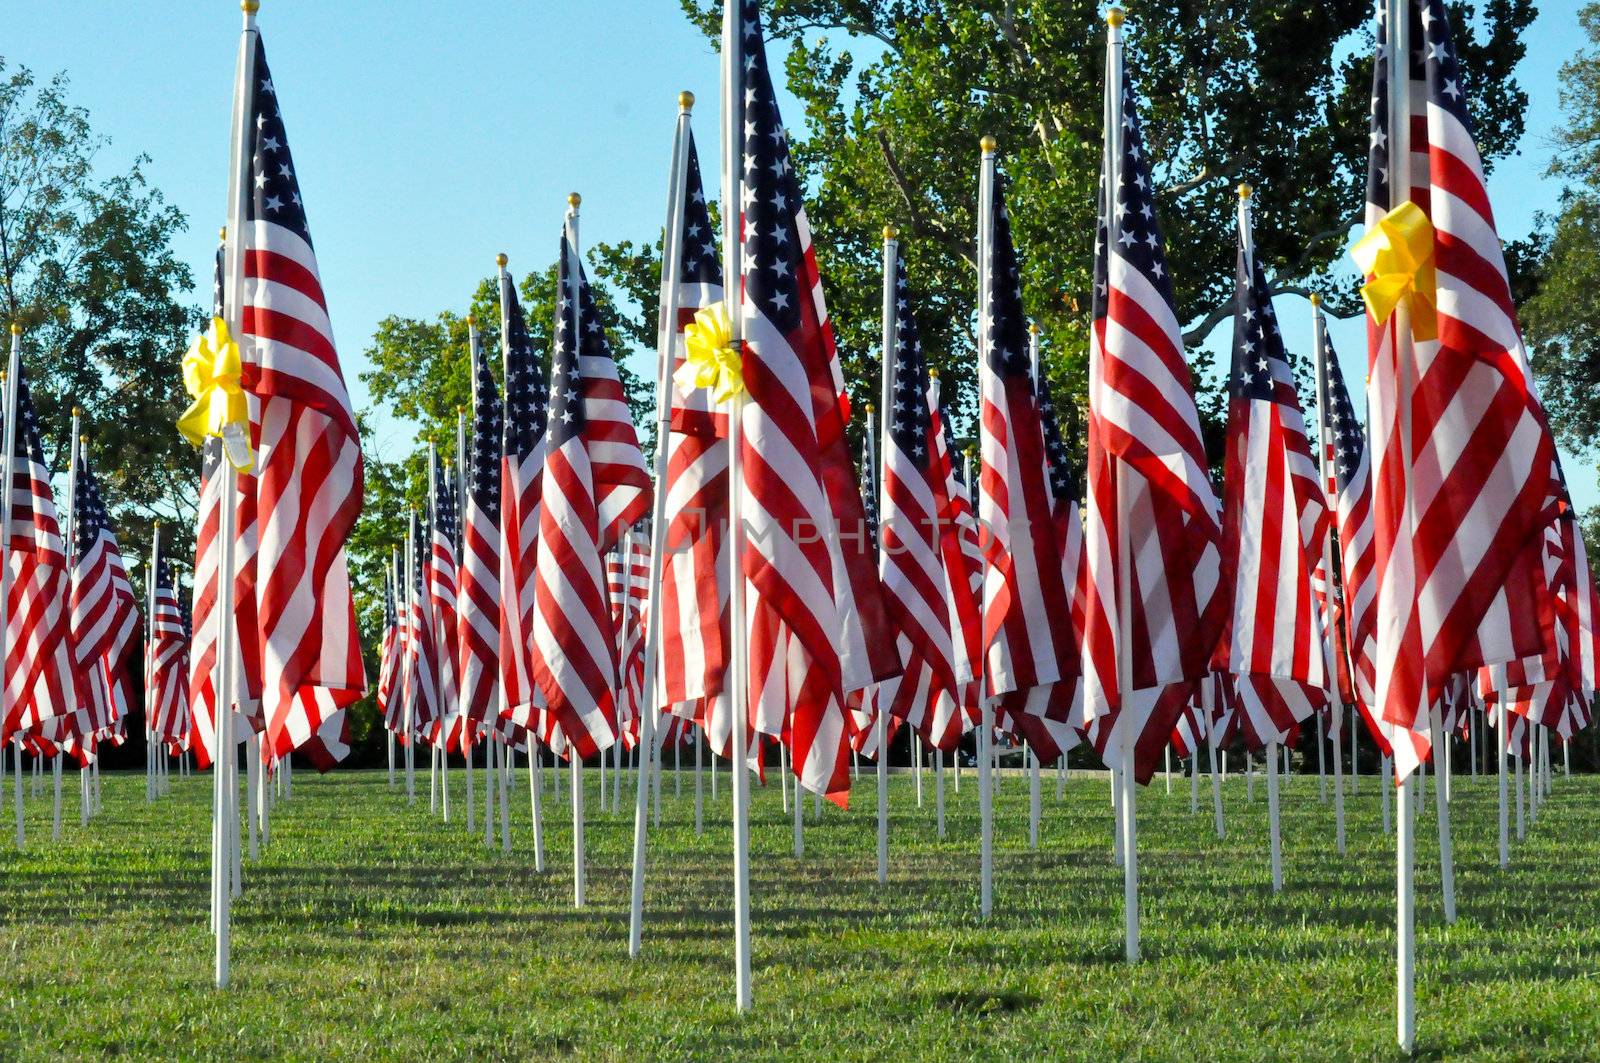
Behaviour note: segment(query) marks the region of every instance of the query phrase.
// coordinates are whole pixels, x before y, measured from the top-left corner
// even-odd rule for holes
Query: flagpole
[[[1330,729],[1333,746],[1334,793],[1337,851],[1342,856],[1346,851],[1345,812],[1341,750],[1339,740],[1340,722],[1343,718],[1343,707],[1338,701],[1338,671],[1341,664],[1353,676],[1353,662],[1349,661],[1347,643],[1335,618],[1336,586],[1333,552],[1332,548],[1337,534],[1338,506],[1336,494],[1327,493],[1334,482],[1329,464],[1331,449],[1335,442],[1330,421],[1327,361],[1329,354],[1319,293],[1309,295],[1312,314],[1315,378],[1319,418],[1319,466],[1329,518],[1328,532],[1322,540],[1325,600],[1328,604],[1324,614],[1330,627],[1324,634],[1326,647],[1330,648],[1335,659],[1333,666],[1335,674],[1328,677],[1331,696],[1330,718],[1335,725]],[[1319,714],[1319,777],[1322,771],[1322,739]]]
[[[992,746],[994,721],[994,705],[981,680],[979,689],[980,713],[979,733],[976,740],[979,782],[980,824],[980,918],[988,919],[992,911],[993,877],[993,790],[994,784]],[[978,305],[979,309],[978,354],[980,361],[987,356],[989,291],[988,262],[993,239],[993,216],[996,138],[985,134],[980,140],[979,224],[977,244],[978,258]],[[982,670],[987,673],[987,653],[985,649]],[[988,561],[984,561],[986,584]]]
[[[1029,776],[1029,849],[1036,851],[1038,847],[1040,820],[1042,815],[1040,765],[1036,749],[1025,739],[1024,744],[1025,763]],[[1029,350],[1031,379],[1037,402],[1042,396],[1040,366],[1040,326],[1035,322],[1029,324]],[[1167,763],[1167,793],[1171,793],[1170,751]]]
[[[1449,814],[1448,771],[1449,737],[1442,729],[1442,705],[1436,705],[1429,710],[1430,736],[1434,751],[1434,762],[1437,767],[1443,758],[1446,766],[1436,769],[1434,791],[1437,827],[1440,849],[1440,871],[1445,919],[1447,924],[1454,924],[1457,916],[1451,823]]]
[[[80,434],[81,409],[74,405],[72,412],[64,545],[69,562],[68,567],[69,574],[75,566],[77,558],[76,537],[78,515],[76,511],[77,470],[82,451],[83,440]],[[54,785],[52,831],[52,841],[59,841],[61,833],[62,807],[62,752],[58,745],[53,761],[53,779]],[[108,690],[107,694],[108,700],[112,693]]]
[[[1414,770],[1398,780],[1396,865],[1397,871],[1397,1039],[1402,1052],[1413,1051],[1416,1032],[1415,996],[1414,795]],[[1388,34],[1387,95],[1391,210],[1409,201],[1411,193],[1410,3],[1406,0],[1384,0]],[[1403,524],[1398,534],[1408,537],[1414,535],[1411,495],[1413,491],[1411,400],[1414,390],[1414,357],[1400,338],[1410,334],[1410,316],[1402,299],[1388,327],[1393,331],[1398,380],[1397,407],[1404,494],[1402,500]]]
[[[146,791],[147,804],[153,803],[155,796],[154,758],[155,728],[150,715],[150,708],[154,702],[152,676],[154,629],[156,572],[159,564],[161,536],[160,521],[154,521],[153,526],[149,569],[145,572],[146,595],[146,621],[145,674],[143,682],[143,695],[145,710],[144,726],[147,742],[147,768]]]
[[[458,594],[460,590],[460,573],[465,561],[464,515],[468,488],[466,469],[468,464],[464,408],[457,406],[456,454],[457,458],[457,506],[458,528],[463,532],[458,547]],[[461,722],[461,742],[465,774],[466,828],[470,836],[476,834],[475,808],[476,804],[473,775],[473,759],[475,736],[471,720],[463,715]],[[470,371],[475,393],[480,354],[480,339],[474,315],[468,314]],[[451,639],[459,663],[461,657],[459,631]],[[458,664],[458,676],[465,674],[464,667]],[[458,706],[458,711],[465,713],[465,706]]]
[[[400,594],[398,548],[391,545],[391,557],[389,569],[391,595],[398,607],[403,601]],[[395,784],[395,731],[385,725],[387,753],[388,780],[391,790]],[[397,607],[395,649],[400,658],[393,667],[398,666],[401,671],[402,680],[399,688],[402,696],[402,712],[403,708],[404,687],[403,680],[405,651],[400,639],[400,615]],[[391,688],[390,698],[394,696],[394,692]]]
[[[415,803],[416,692],[413,688],[417,679],[416,668],[412,663],[413,652],[420,654],[420,645],[413,650],[409,645],[403,660],[406,669],[404,677],[403,731],[407,801],[409,807]],[[416,509],[412,506],[408,522],[405,559],[404,594],[406,624],[412,638],[420,642],[420,624],[415,624],[413,612],[416,596],[416,569],[415,565],[416,537]]]
[[[1265,752],[1269,815],[1269,842],[1272,891],[1276,893],[1282,891],[1282,860],[1279,771],[1279,740],[1275,734],[1266,741]],[[1238,185],[1236,215],[1239,235],[1244,254],[1247,277],[1253,277],[1254,265],[1253,229],[1250,209],[1253,190],[1248,183]]]
[[[1214,816],[1214,829],[1219,840],[1226,838],[1226,832],[1223,811],[1221,779],[1217,757],[1217,739],[1214,715],[1216,707],[1215,700],[1217,693],[1214,681],[1209,677],[1202,682],[1206,682],[1213,693],[1213,701],[1208,705],[1202,695],[1202,713],[1205,719],[1205,739],[1207,743],[1213,796]]]
[[[4,379],[4,490],[9,497],[13,489],[15,474],[17,383],[20,373],[21,324],[13,320],[10,326],[11,342],[8,367]],[[0,663],[9,658],[9,602],[12,583],[11,556],[11,539],[12,515],[9,510],[0,516]],[[16,828],[16,847],[20,851],[25,847],[25,831],[20,762],[20,737],[16,746],[16,777],[14,781],[14,805]],[[0,781],[3,781],[4,748],[0,745]]]
[[[886,225],[883,230],[880,402],[877,412],[869,402],[867,408],[868,422],[866,440],[870,473],[876,480],[881,525],[885,478],[875,444],[881,439],[884,443],[883,454],[887,454],[888,423],[893,406],[895,355],[898,345],[897,297],[898,231],[894,226]],[[877,809],[877,879],[880,885],[886,884],[888,865],[888,751],[887,710],[882,687],[874,692],[875,702]],[[880,543],[873,543],[872,548],[877,551]],[[875,411],[879,419],[874,423]]]
[[[736,989],[736,1006],[741,1013],[751,1008],[748,803],[749,799],[748,769],[747,638],[745,611],[742,445],[743,391],[731,396],[728,437],[730,606],[731,626],[728,684],[732,718],[730,759],[732,768]],[[725,291],[731,292],[729,318],[731,347],[743,357],[742,286],[742,226],[743,182],[742,149],[744,144],[743,35],[741,0],[723,0],[722,73],[723,169],[721,181]]]
[[[690,122],[695,99],[692,92],[680,91],[669,177],[657,335],[657,359],[654,479],[655,490],[652,506],[643,692],[635,802],[633,856],[630,898],[629,957],[637,959],[641,949],[649,790],[652,772],[660,773],[655,737],[655,717],[659,709],[659,668],[660,594],[665,548],[667,435],[670,429],[670,382],[676,360],[682,262],[682,213],[686,192]]]
[[[1124,875],[1125,953],[1128,963],[1140,959],[1137,852],[1136,786],[1134,778],[1135,725],[1127,698],[1131,691],[1130,632],[1132,561],[1126,519],[1119,519],[1118,550],[1118,686],[1121,703],[1117,723],[1121,749],[1120,787],[1121,805],[1120,834]],[[1106,15],[1108,34],[1106,97],[1105,101],[1107,218],[1109,247],[1116,240],[1118,217],[1114,202],[1120,185],[1120,173],[1123,150],[1123,49],[1122,26],[1126,17],[1120,8],[1111,8]],[[1127,495],[1123,461],[1116,462],[1118,506]]]
[[[584,764],[575,742],[570,735],[568,741],[569,773],[573,830],[574,906],[580,909],[586,905],[585,856]],[[565,218],[569,260],[566,296],[570,301],[575,324],[581,317],[580,286],[581,257],[579,239],[579,212],[581,197],[575,192],[568,195],[568,207]],[[602,773],[605,754],[601,751]],[[577,343],[580,338],[575,334],[572,342]]]
[[[215,761],[214,844],[213,886],[216,899],[215,982],[218,988],[228,988],[230,977],[231,947],[231,906],[237,857],[237,752],[233,738],[233,707],[237,642],[233,576],[236,527],[237,470],[226,455],[221,463],[219,550],[215,682],[217,756]],[[225,249],[227,276],[224,307],[230,333],[242,336],[244,268],[243,236],[246,216],[247,176],[249,169],[249,100],[253,80],[257,33],[255,17],[260,0],[242,0],[243,19],[234,90],[228,210]]]
[[[444,678],[448,648],[452,641],[441,628],[432,597],[433,574],[435,563],[433,541],[438,529],[438,462],[436,441],[430,437],[428,441],[428,509],[429,531],[425,557],[422,562],[424,577],[423,605],[429,627],[433,634],[436,648],[436,659],[433,673],[435,692],[437,735],[430,757],[430,811],[434,811],[432,799],[437,768],[437,784],[440,791],[440,811],[443,822],[449,823],[448,771],[446,762],[448,737],[447,730],[448,721]]]

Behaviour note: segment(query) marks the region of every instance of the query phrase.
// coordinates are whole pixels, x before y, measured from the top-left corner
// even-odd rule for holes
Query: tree
[[[999,138],[1029,312],[1045,330],[1047,373],[1081,403],[1086,369],[1086,321],[1101,144],[1104,27],[1083,0],[770,0],[766,7],[768,36],[788,40],[787,83],[804,105],[805,128],[790,129],[847,377],[860,399],[869,398],[876,382],[881,226],[900,226],[928,351],[961,407],[972,410],[977,141],[985,132]],[[1232,312],[1235,184],[1255,185],[1257,246],[1279,293],[1325,292],[1332,313],[1358,313],[1356,292],[1333,273],[1363,204],[1371,69],[1371,0],[1160,0],[1137,5],[1128,26],[1128,71],[1139,96],[1188,343],[1195,346]],[[1535,15],[1532,0],[1486,0],[1481,21],[1470,4],[1454,4],[1458,45],[1486,161],[1513,150],[1522,132],[1526,96],[1510,75],[1524,51],[1519,35]],[[680,0],[687,14],[714,36],[720,4]]]
[[[124,173],[97,178],[94,157],[108,142],[93,132],[87,111],[70,103],[64,74],[40,84],[26,67],[9,73],[0,57],[0,314],[24,327],[24,359],[34,399],[57,472],[66,469],[72,406],[82,407],[82,429],[126,553],[138,555],[150,540],[151,521],[162,520],[175,557],[191,553],[199,457],[179,436],[173,423],[188,401],[181,381],[180,358],[201,316],[178,298],[192,283],[191,271],[172,252],[172,238],[186,228],[186,218],[145,181],[143,155]]]
[[[1578,17],[1589,44],[1561,68],[1561,98],[1567,125],[1556,132],[1549,174],[1567,182],[1557,216],[1546,221],[1540,253],[1538,287],[1523,303],[1521,318],[1552,427],[1563,441],[1580,450],[1593,450],[1600,437],[1600,309],[1593,296],[1600,287],[1600,3],[1588,3]]]

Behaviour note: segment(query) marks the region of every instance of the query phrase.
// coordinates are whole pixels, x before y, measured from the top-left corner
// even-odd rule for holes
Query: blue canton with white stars
[[[487,360],[479,352],[474,383],[473,415],[469,445],[468,490],[477,508],[497,527],[500,516],[500,445],[504,429],[503,411],[498,388]]]
[[[1064,441],[1047,381],[1041,379],[1036,382],[1036,387],[1041,426],[1044,440],[1049,485],[1053,502],[1076,502],[1080,495],[1073,458]]]
[[[256,46],[252,111],[250,194],[247,198],[247,221],[269,221],[292,231],[311,244],[306,216],[277,98],[261,39],[258,34]]]
[[[1237,258],[1233,351],[1230,391],[1235,395],[1250,400],[1284,401],[1295,405],[1292,387],[1286,396],[1278,391],[1278,385],[1292,382],[1292,374],[1271,301],[1271,294],[1259,261],[1251,266],[1241,243]]]
[[[85,458],[80,454],[74,486],[73,512],[75,548],[79,557],[84,556],[97,541],[102,533],[112,534],[108,515],[96,480]]]
[[[988,302],[984,315],[990,369],[1002,379],[1031,379],[1031,364],[1020,286],[1020,273],[1012,237],[1009,214],[1004,205],[1004,179],[997,173],[994,180],[992,234],[985,268],[987,272]]]
[[[743,209],[744,225],[743,266],[746,301],[766,317],[781,334],[788,335],[801,325],[801,299],[810,297],[809,284],[803,290],[798,277],[807,269],[797,221],[802,209],[800,191],[789,157],[788,144],[772,85],[760,23],[759,4],[746,1],[743,10],[744,101],[743,154]]]
[[[722,286],[723,278],[720,252],[714,228],[710,219],[698,157],[691,131],[687,148],[688,163],[685,184],[685,201],[683,205],[682,256],[681,283]]]
[[[896,348],[891,370],[891,409],[889,413],[890,435],[894,444],[919,470],[926,471],[930,460],[928,437],[932,426],[927,397],[930,381],[918,330],[912,311],[904,254],[897,251],[895,292]]]
[[[1449,112],[1461,125],[1470,138],[1473,133],[1472,120],[1468,112],[1446,7],[1442,0],[1418,0],[1415,6],[1421,31],[1411,38],[1419,44],[1413,56],[1413,71],[1419,61],[1423,64],[1429,104]]]
[[[1156,214],[1154,197],[1133,88],[1125,79],[1122,111],[1123,149],[1116,200],[1117,254],[1146,279],[1170,307],[1174,304],[1171,282],[1165,262],[1164,244]],[[1106,317],[1108,305],[1108,261],[1106,244],[1109,237],[1109,222],[1102,174],[1100,221],[1096,240],[1093,314],[1096,319]]]
[[[548,414],[549,392],[542,364],[535,354],[510,274],[502,276],[501,293],[503,326],[506,338],[505,397],[503,455],[521,460],[531,456],[545,432]]]
[[[585,385],[580,359],[587,357],[612,358],[599,315],[598,308],[581,264],[577,265],[578,307],[571,306],[571,259],[570,248],[565,232],[561,242],[555,342],[551,368],[550,415],[550,447],[559,448],[568,441],[582,436],[586,422],[585,403]]]
[[[432,520],[435,533],[443,535],[453,546],[458,542],[459,528],[454,487],[454,476],[435,451],[433,458],[434,495]]]
[[[1324,438],[1332,444],[1335,479],[1340,491],[1344,490],[1364,459],[1366,442],[1363,427],[1356,415],[1335,353],[1327,336],[1325,323],[1323,329],[1323,348],[1325,353],[1328,406],[1323,427]]]

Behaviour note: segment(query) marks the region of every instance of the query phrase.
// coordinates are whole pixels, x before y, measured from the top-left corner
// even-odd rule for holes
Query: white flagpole
[[[1415,998],[1414,802],[1413,794],[1415,771],[1399,780],[1397,798],[1398,825],[1396,853],[1397,879],[1397,1041],[1403,1053],[1414,1048],[1416,1029]],[[1391,210],[1408,201],[1411,193],[1411,166],[1410,5],[1408,0],[1384,0],[1388,35],[1387,51],[1389,58],[1387,72],[1390,202]],[[1398,368],[1398,408],[1404,487],[1407,497],[1403,504],[1404,522],[1399,534],[1408,536],[1414,533],[1409,495],[1413,491],[1411,402],[1415,384],[1413,358],[1401,349],[1400,337],[1409,336],[1410,320],[1404,299],[1390,320],[1395,339]]]
[[[783,814],[787,815],[789,811],[788,769],[787,746],[780,742],[779,747],[780,790]]]
[[[747,656],[743,560],[745,530],[743,524],[742,424],[744,400],[742,393],[731,398],[728,441],[731,648],[728,675],[729,698],[732,707],[733,825],[736,982],[736,1006],[743,1013],[751,1008],[748,805],[748,753]],[[723,144],[722,205],[725,291],[739,294],[742,283],[742,214],[744,122],[742,6],[740,0],[724,0],[722,51],[722,100]],[[735,351],[743,352],[742,303],[736,295],[729,299],[730,338]]]
[[[991,914],[993,901],[993,795],[994,779],[992,747],[994,722],[994,704],[980,685],[979,694],[981,715],[977,745],[980,815],[980,916],[986,920]],[[980,141],[979,225],[977,245],[978,255],[978,305],[979,309],[978,354],[980,361],[987,356],[987,325],[982,316],[988,313],[989,297],[988,261],[993,238],[993,204],[996,139],[986,134]]]
[[[1350,791],[1353,796],[1359,793],[1359,779],[1360,775],[1358,757],[1359,718],[1357,705],[1350,705],[1350,758],[1351,764]]]
[[[941,748],[935,747],[934,756],[935,801],[937,835],[940,840],[946,839],[947,831],[946,825],[945,786],[945,751]]]
[[[542,824],[542,756],[539,751],[537,741],[530,730],[527,740],[527,771],[530,794],[530,812],[534,845],[535,869],[536,873],[543,873],[545,860]]]
[[[11,493],[15,478],[16,419],[17,405],[17,382],[20,372],[21,325],[14,320],[10,325],[11,341],[9,363],[4,382],[4,490],[7,496]],[[12,516],[9,511],[0,516],[0,662],[9,654],[9,601],[12,582],[11,557],[11,536]],[[21,745],[18,737],[15,747],[14,807],[16,829],[15,840],[18,851],[25,847],[25,832],[20,753]],[[3,765],[4,751],[0,746],[0,765]]]
[[[461,723],[462,747],[465,775],[466,827],[469,834],[476,834],[475,797],[473,773],[473,763],[475,736],[468,720],[463,719]],[[468,456],[464,408],[457,406],[456,454],[457,460],[457,508],[458,528],[466,507],[468,486],[467,479]],[[480,355],[480,338],[474,316],[469,314],[467,319],[469,336],[470,368],[475,392]],[[465,559],[465,541],[463,533],[458,554],[458,588],[459,592],[460,569]],[[459,660],[459,641],[454,636],[451,641],[456,648]]]
[[[1280,892],[1282,888],[1282,867],[1279,786],[1279,740],[1275,737],[1266,742],[1265,753],[1268,797],[1271,881],[1273,892]],[[1238,230],[1245,257],[1247,271],[1253,270],[1253,237],[1251,213],[1252,187],[1248,184],[1240,184],[1237,189],[1238,197],[1236,210]],[[1319,716],[1319,739],[1321,734]]]
[[[434,672],[435,698],[439,740],[434,744],[430,759],[430,810],[433,810],[432,792],[436,783],[440,791],[439,810],[445,823],[449,822],[448,772],[447,763],[447,707],[445,684],[445,659],[454,641],[453,634],[442,631],[432,598],[432,574],[434,563],[433,538],[437,531],[439,516],[437,502],[439,485],[436,470],[438,448],[432,437],[428,441],[428,505],[429,532],[422,564],[424,575],[423,603],[427,623],[433,633],[437,656]]]
[[[514,746],[508,741],[501,752],[501,757],[496,777],[500,807],[500,821],[502,854],[509,855],[512,849],[509,816],[509,780],[514,761]],[[543,858],[541,845],[536,850],[536,871],[542,870]],[[530,730],[526,740],[532,748],[537,749],[536,740]]]
[[[1453,924],[1456,920],[1455,880],[1454,874],[1452,837],[1447,788],[1448,769],[1447,765],[1436,771],[1434,792],[1440,852],[1440,870],[1446,924]],[[1439,758],[1448,758],[1448,737],[1442,733],[1442,705],[1430,708],[1430,727],[1436,765]]]
[[[1205,720],[1205,739],[1208,750],[1213,797],[1214,815],[1214,827],[1218,839],[1225,839],[1226,833],[1223,812],[1221,780],[1217,756],[1217,739],[1213,714],[1214,705],[1208,705],[1202,698],[1202,709]]]
[[[1330,432],[1329,399],[1327,363],[1329,355],[1319,293],[1309,295],[1312,314],[1315,380],[1319,415],[1319,469],[1330,515],[1329,530],[1322,543],[1325,592],[1330,607],[1325,611],[1331,628],[1324,633],[1325,645],[1334,657],[1329,678],[1332,728],[1328,731],[1332,742],[1337,852],[1342,856],[1346,850],[1345,812],[1342,759],[1339,740],[1343,706],[1337,702],[1337,675],[1340,664],[1349,667],[1348,648],[1333,620],[1336,589],[1333,545],[1337,538],[1337,500],[1327,489],[1332,483],[1332,471],[1329,466],[1332,438],[1324,438]],[[1319,780],[1322,774],[1324,758],[1319,714]],[[1351,752],[1353,774],[1355,746],[1352,734]],[[1342,595],[1342,580],[1338,590]]]
[[[216,736],[213,887],[215,898],[215,981],[218,989],[229,986],[231,955],[231,900],[235,889],[238,837],[236,749],[233,736],[236,654],[236,624],[233,575],[236,532],[237,472],[226,455],[221,463],[218,594],[215,615],[218,626],[216,676]],[[226,318],[233,335],[242,335],[245,203],[249,165],[249,103],[253,84],[258,0],[244,0],[242,29],[233,98],[228,216],[224,254],[227,279],[224,304]]]
[[[866,447],[869,469],[878,486],[879,518],[881,523],[885,479],[880,461],[886,460],[888,441],[887,430],[893,403],[895,360],[898,342],[897,293],[898,231],[893,225],[886,225],[883,230],[881,307],[880,402],[877,411],[869,402],[867,409]],[[880,687],[874,693],[876,708],[874,723],[876,742],[877,822],[877,881],[881,886],[887,883],[888,857],[888,776],[889,744],[886,700]],[[875,443],[883,442],[883,455],[879,454]],[[917,784],[919,807],[921,803],[919,774]]]
[[[652,508],[643,691],[636,787],[630,899],[629,956],[636,959],[641,951],[648,808],[652,771],[659,780],[658,748],[655,738],[655,719],[659,709],[659,648],[661,623],[660,594],[666,547],[666,524],[667,435],[670,429],[670,381],[676,362],[682,262],[682,212],[686,194],[691,113],[696,99],[690,91],[679,92],[669,179],[657,329],[657,359],[654,476],[655,491]]]
[[[705,740],[704,728],[698,723],[695,728],[695,831],[697,837],[704,834],[704,776],[703,767]]]
[[[1199,772],[1198,747],[1194,747],[1189,758],[1189,774],[1191,782],[1191,791],[1190,812],[1192,816],[1198,813],[1199,786],[1198,782]]]
[[[580,909],[586,905],[585,850],[585,827],[583,761],[572,736],[568,736],[569,774],[573,830],[574,907]],[[579,212],[581,197],[575,192],[568,195],[568,207],[565,218],[569,260],[566,298],[570,300],[575,323],[581,316],[580,285],[581,256],[579,240]],[[604,759],[601,751],[602,784],[601,797],[603,808],[603,771]]]
[[[415,804],[415,748],[417,740],[415,722],[415,694],[411,691],[415,680],[415,668],[411,663],[412,654],[409,648],[403,659],[403,680],[402,689],[405,693],[402,717],[403,727],[406,789],[408,806]],[[402,600],[404,605],[407,629],[411,624],[411,604],[416,595],[415,540],[415,508],[410,511],[411,518],[408,522]]]
[[[1138,891],[1136,791],[1134,766],[1135,724],[1132,711],[1119,713],[1121,756],[1120,784],[1121,792],[1121,833],[1124,876],[1125,952],[1128,963],[1140,959]],[[1119,7],[1107,11],[1108,39],[1105,107],[1106,149],[1105,161],[1108,204],[1114,204],[1119,187],[1123,144],[1122,100],[1123,92],[1123,55],[1122,26],[1125,16]],[[1132,555],[1124,521],[1120,521],[1118,578],[1120,636],[1118,650],[1119,689],[1125,704],[1131,690],[1130,633]],[[1119,218],[1114,209],[1108,211],[1109,239],[1115,241]],[[1117,463],[1118,498],[1126,497],[1122,462]]]
[[[495,789],[499,758],[499,743],[496,737],[494,725],[491,720],[491,729],[486,741],[486,755],[484,777],[484,843],[486,847],[493,847],[495,834]]]
[[[398,548],[392,546],[389,570],[392,595],[397,607],[396,618],[397,628],[394,651],[400,654],[400,661],[391,667],[399,666],[403,674],[405,653],[399,637],[400,609],[403,605],[399,576],[399,563]],[[391,789],[395,787],[395,731],[385,726],[386,736],[388,782]],[[400,690],[403,698],[404,685],[402,680]]]
[[[84,441],[80,433],[81,410],[74,405],[72,413],[64,543],[69,561],[69,572],[77,561],[76,537],[78,516],[76,509],[77,470]],[[54,785],[52,831],[52,841],[59,841],[61,833],[62,809],[62,753],[59,748],[53,760],[53,777]],[[155,522],[156,534],[159,535],[159,522]],[[153,617],[153,611],[147,615]]]

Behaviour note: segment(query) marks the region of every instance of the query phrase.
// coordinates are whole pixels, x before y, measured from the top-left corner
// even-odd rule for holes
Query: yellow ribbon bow
[[[185,387],[195,399],[178,420],[177,426],[181,434],[198,447],[209,437],[221,438],[228,460],[240,471],[248,471],[254,463],[248,436],[248,405],[240,384],[242,365],[238,347],[222,318],[213,318],[210,329],[195,338],[182,360]]]
[[[732,345],[731,326],[726,304],[719,302],[697,311],[693,322],[685,330],[686,358],[673,375],[675,382],[684,390],[711,389],[714,401],[723,404],[744,391],[741,353]]]
[[[1434,232],[1428,218],[1416,204],[1409,201],[1385,214],[1351,250],[1351,256],[1369,279],[1360,291],[1375,321],[1381,324],[1388,320],[1402,299],[1409,299],[1412,335],[1419,340],[1431,340],[1437,337],[1436,300],[1436,278],[1434,262]]]

